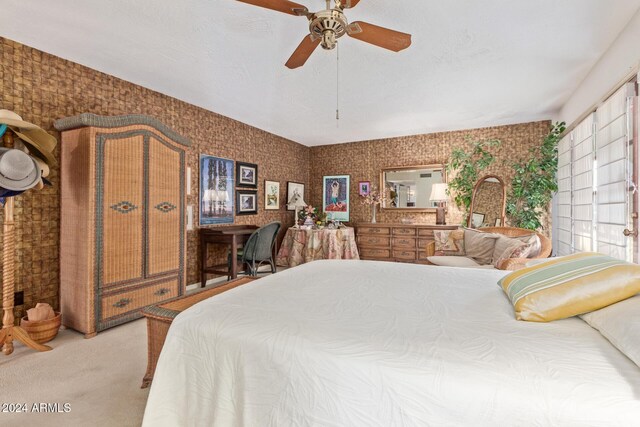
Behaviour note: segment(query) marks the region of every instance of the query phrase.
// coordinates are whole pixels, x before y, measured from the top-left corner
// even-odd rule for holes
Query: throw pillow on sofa
[[[482,265],[492,264],[493,254],[497,239],[501,236],[498,234],[489,233],[478,231],[479,230],[464,228],[464,244],[466,255]]]
[[[464,235],[464,229],[458,229],[456,230],[434,230],[435,250],[435,254],[442,256],[465,256]]]

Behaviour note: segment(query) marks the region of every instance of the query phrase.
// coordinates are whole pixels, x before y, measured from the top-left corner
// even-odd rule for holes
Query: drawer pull
[[[131,299],[127,298],[123,298],[121,299],[112,305],[117,308],[122,308],[126,306],[131,303]]]
[[[170,290],[166,288],[162,288],[153,293],[157,296],[162,296],[170,292]]]

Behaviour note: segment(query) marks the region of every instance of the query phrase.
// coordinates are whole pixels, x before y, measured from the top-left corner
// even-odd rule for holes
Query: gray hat
[[[4,148],[0,147],[0,187],[11,190],[20,191],[30,189],[39,183],[41,178],[41,171],[36,161],[27,154],[17,149]]]

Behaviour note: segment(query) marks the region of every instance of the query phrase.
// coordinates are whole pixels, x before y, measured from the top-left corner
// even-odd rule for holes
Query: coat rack
[[[51,347],[37,343],[31,339],[24,329],[14,325],[14,314],[15,268],[15,233],[14,210],[14,197],[7,197],[4,206],[3,237],[3,247],[2,251],[3,269],[3,280],[2,284],[3,306],[4,313],[2,321],[2,328],[0,331],[0,344],[2,344],[2,350],[5,355],[10,355],[13,351],[13,340],[16,339],[32,349],[39,351],[47,351],[52,349]],[[12,149],[14,145],[13,136],[8,130],[3,137],[4,146]]]

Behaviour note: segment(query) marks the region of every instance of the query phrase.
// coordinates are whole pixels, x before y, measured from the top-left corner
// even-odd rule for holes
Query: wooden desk
[[[231,251],[231,269],[230,273],[231,279],[236,279],[238,270],[237,267],[237,251],[240,244],[244,243],[258,227],[254,225],[244,225],[242,226],[232,226],[216,228],[200,228],[200,235],[201,261],[201,287],[205,287],[208,273],[213,274],[228,275],[229,271],[226,264],[222,265],[207,266],[207,249],[209,244],[221,244],[229,246]],[[224,266],[224,270],[220,269]]]
[[[199,302],[241,285],[251,282],[254,278],[246,277],[232,281],[220,286],[186,295],[161,304],[149,306],[143,310],[143,314],[147,319],[148,345],[148,363],[147,370],[143,379],[141,388],[146,388],[151,384],[155,371],[158,359],[165,341],[168,330],[173,320],[178,314]]]

